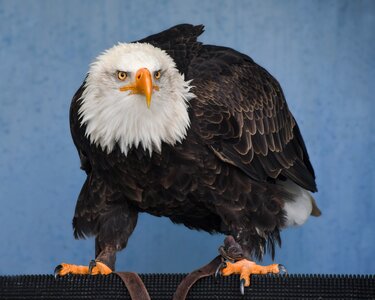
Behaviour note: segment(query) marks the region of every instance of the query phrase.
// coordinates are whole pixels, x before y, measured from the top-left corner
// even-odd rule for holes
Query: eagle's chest
[[[151,156],[147,153],[138,149],[133,149],[125,156],[119,151],[114,152],[109,155],[105,155],[100,159],[102,164],[100,176],[104,176],[107,184],[121,194],[123,201],[130,202],[139,211],[146,212],[158,216],[165,216],[170,218],[173,222],[182,223],[189,227],[212,231],[220,231],[221,219],[216,213],[216,206],[225,203],[224,199],[239,198],[232,189],[226,189],[228,181],[231,177],[226,166],[221,163],[208,149],[191,139],[187,139],[182,143],[174,147],[166,145],[163,146],[161,153],[155,153]],[[234,186],[235,190],[241,191],[241,189]]]
[[[184,144],[180,144],[174,147],[167,145],[163,145],[162,151],[151,155],[142,149],[131,149],[127,155],[117,152],[106,157],[105,168],[106,177],[117,190],[121,190],[126,200],[130,200],[141,209],[156,214],[168,214],[168,208],[172,211],[180,206],[184,206],[188,203],[199,201],[200,196],[203,165],[199,153]]]

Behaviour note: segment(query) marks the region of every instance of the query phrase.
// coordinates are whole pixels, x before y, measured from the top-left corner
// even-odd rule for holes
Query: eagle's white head
[[[190,81],[185,81],[183,75],[179,73],[173,60],[166,52],[149,44],[143,43],[134,43],[128,44],[120,43],[101,54],[91,65],[86,80],[85,89],[81,98],[81,106],[79,112],[81,124],[86,124],[86,135],[92,143],[98,145],[109,154],[117,143],[125,156],[132,146],[136,147],[141,146],[151,154],[153,150],[160,152],[162,142],[173,145],[185,138],[190,122],[188,111],[188,101],[195,96],[190,91]]]

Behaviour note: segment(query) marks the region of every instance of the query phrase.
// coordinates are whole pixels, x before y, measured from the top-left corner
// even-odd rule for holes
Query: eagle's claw
[[[241,279],[240,282],[240,289],[241,295],[244,295],[245,279]]]
[[[288,273],[288,272],[285,266],[281,264],[278,264],[279,273],[277,274],[283,275],[287,275]]]
[[[222,261],[218,267],[217,268],[215,272],[214,278],[215,278],[216,281],[220,275],[221,276],[222,269],[223,269],[227,267],[227,265],[225,261]]]
[[[56,280],[59,275],[59,273],[63,268],[63,267],[60,263],[54,270],[54,276]]]
[[[287,271],[284,265],[278,264],[274,264],[266,266],[262,266],[258,265],[254,262],[246,259],[242,259],[235,262],[226,261],[219,265],[219,266],[215,273],[215,277],[219,273],[224,276],[228,276],[234,274],[240,274],[240,290],[241,294],[244,294],[244,288],[250,286],[251,275],[256,274],[258,275],[271,273],[276,274],[286,274]]]
[[[97,265],[95,260],[91,260],[89,264],[88,274],[92,275],[92,271],[95,266],[96,268],[96,264]]]
[[[93,275],[99,275],[97,274],[107,275],[111,273],[112,273],[112,269],[110,268],[104,263],[98,260],[92,260],[89,264],[88,270],[88,274]]]

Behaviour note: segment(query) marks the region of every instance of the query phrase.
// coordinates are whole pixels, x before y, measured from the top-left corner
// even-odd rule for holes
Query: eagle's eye
[[[161,75],[161,71],[159,70],[155,72],[154,75],[155,79],[160,79]]]
[[[117,71],[117,76],[119,80],[124,81],[127,77],[128,76],[126,72],[122,71]]]

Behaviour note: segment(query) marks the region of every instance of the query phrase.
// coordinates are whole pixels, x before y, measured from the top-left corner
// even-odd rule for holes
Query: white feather
[[[81,124],[86,124],[86,135],[92,143],[101,147],[104,151],[111,152],[117,143],[125,155],[132,146],[140,146],[149,151],[150,155],[155,151],[161,151],[162,141],[172,145],[185,139],[190,123],[188,112],[188,101],[195,96],[190,91],[190,81],[185,81],[184,76],[179,73],[172,58],[164,51],[149,44],[140,43],[130,44],[120,43],[100,55],[91,65],[86,81],[85,89],[81,98],[82,104],[79,112]],[[142,68],[147,68],[153,75],[155,71],[162,70],[162,75],[160,80],[153,79],[155,85],[159,85],[159,91],[153,91],[150,109],[147,107],[145,96],[138,94],[132,94],[128,91],[124,92],[120,91],[120,87],[133,82],[135,73]],[[129,75],[126,81],[119,81],[116,76],[116,71],[126,71]]]
[[[301,187],[290,180],[285,181],[279,181],[278,184],[282,185],[285,190],[291,195],[292,199],[286,201],[284,207],[286,214],[286,218],[287,218],[285,226],[296,226],[301,225],[306,222],[306,221],[311,214],[312,210],[312,202],[310,193],[306,190]]]

